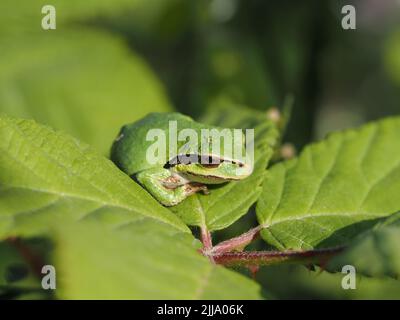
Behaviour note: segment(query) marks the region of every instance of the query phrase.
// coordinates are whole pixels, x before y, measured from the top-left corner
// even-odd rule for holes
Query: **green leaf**
[[[265,228],[261,233],[263,238],[269,243],[281,249],[287,248],[300,249],[340,245],[344,245],[357,234],[375,225],[379,218],[387,216],[400,209],[400,199],[398,195],[400,188],[400,117],[395,117],[366,125],[356,130],[350,130],[330,135],[326,140],[306,147],[298,158],[272,166],[263,185],[263,191],[256,208],[259,223]]]
[[[348,265],[354,266],[358,274],[375,277],[380,277],[387,276],[399,279],[400,273],[400,214],[396,214],[391,216],[375,226],[372,230],[367,231],[355,239],[343,253],[333,259],[329,264],[328,269],[341,270],[343,266]]]
[[[0,112],[14,117],[34,119],[41,123],[47,124],[56,129],[65,131],[96,148],[104,155],[108,155],[109,149],[121,126],[138,119],[150,112],[170,111],[171,107],[161,85],[144,61],[133,53],[119,37],[81,27],[79,30],[38,32],[20,36],[10,35],[2,37],[0,41],[0,49],[2,53],[0,81]]]
[[[224,119],[225,108],[213,110],[208,119],[201,120],[204,122],[224,127],[239,128],[255,128],[255,165],[254,170],[251,176],[241,181],[228,183],[222,186],[210,187],[210,194],[206,195],[200,194],[196,194],[188,198],[180,204],[171,208],[186,224],[196,226],[205,226],[210,231],[218,230],[226,228],[248,212],[249,208],[257,201],[261,191],[261,184],[263,180],[266,166],[273,152],[272,148],[277,140],[278,132],[275,126],[264,118],[258,118],[259,113],[251,111],[248,109],[241,109],[244,115],[247,111],[247,116],[243,118],[243,122],[238,122],[238,116],[229,117],[229,113]]]
[[[163,207],[129,177],[120,171],[112,162],[97,154],[86,145],[62,133],[54,131],[45,126],[39,125],[30,120],[17,120],[5,118],[0,120],[0,239],[11,235],[28,236],[40,234],[52,223],[60,223],[66,219],[79,220],[86,218],[90,215],[101,215],[104,209],[111,213],[114,209],[120,213],[113,218],[115,223],[128,223],[147,216],[170,225],[176,232],[181,231],[189,232],[187,228],[175,215]]]
[[[75,226],[59,228],[55,236],[56,246],[54,261],[57,272],[58,287],[57,291],[58,297],[68,299],[256,299],[260,298],[258,285],[249,279],[237,273],[212,264],[193,249],[189,241],[166,236],[159,228],[166,228],[153,220],[143,226],[142,222],[134,223],[113,230],[101,228],[99,224],[85,222]]]

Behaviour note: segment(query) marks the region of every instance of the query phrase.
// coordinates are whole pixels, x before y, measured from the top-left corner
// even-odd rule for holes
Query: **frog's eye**
[[[198,161],[202,166],[206,167],[210,166],[211,167],[218,167],[223,161],[222,159],[218,157],[208,156],[200,156],[198,157]]]
[[[170,168],[176,165],[181,164],[182,164],[186,165],[194,163],[198,163],[198,156],[195,154],[184,154],[175,157],[169,160],[164,166],[164,168]]]

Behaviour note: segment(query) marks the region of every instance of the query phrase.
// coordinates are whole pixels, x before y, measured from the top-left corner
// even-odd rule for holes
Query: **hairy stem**
[[[328,259],[342,251],[345,247],[337,247],[335,248],[318,249],[305,251],[297,251],[293,250],[287,251],[261,251],[239,252],[227,252],[213,256],[215,263],[230,267],[237,266],[247,267],[250,266],[262,266],[285,263],[302,263],[306,264],[311,263],[320,263],[324,264]]]
[[[312,264],[317,263],[324,266],[330,258],[344,250],[344,247],[338,247],[322,249],[305,250],[269,251],[245,251],[239,252],[242,250],[255,239],[259,236],[262,226],[258,226],[238,236],[220,243],[213,247],[210,233],[205,226],[201,228],[201,240],[203,244],[202,254],[208,257],[214,263],[230,267],[249,267],[254,275],[260,266],[264,266],[276,264],[289,263],[295,263]]]

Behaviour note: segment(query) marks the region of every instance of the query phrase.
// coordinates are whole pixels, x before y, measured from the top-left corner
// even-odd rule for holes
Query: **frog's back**
[[[165,133],[166,143],[168,145],[169,135],[169,127],[170,121],[177,121],[178,129],[184,127],[189,127],[194,122],[190,117],[177,113],[170,112],[172,113],[150,113],[142,119],[133,123],[125,125],[122,127],[111,149],[111,159],[118,167],[129,175],[133,175],[141,171],[154,167],[154,164],[149,163],[146,158],[146,154],[149,147],[154,144],[154,140],[147,141],[146,137],[150,129],[157,129],[161,130]],[[168,152],[168,146],[166,145],[166,152]]]

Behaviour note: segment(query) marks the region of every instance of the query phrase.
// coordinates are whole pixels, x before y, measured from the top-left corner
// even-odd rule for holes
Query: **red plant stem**
[[[205,251],[210,251],[212,248],[212,241],[211,234],[208,230],[206,226],[202,226],[201,229],[201,240],[203,244],[203,246]]]
[[[222,242],[212,248],[211,253],[214,255],[220,255],[220,254],[240,249],[241,250],[242,249],[249,244],[256,238],[258,237],[259,233],[262,228],[261,226],[258,226],[254,228],[239,236]]]
[[[292,250],[288,251],[261,251],[239,252],[227,252],[217,255],[213,255],[214,263],[230,267],[237,266],[247,267],[250,266],[263,266],[284,263],[314,263],[323,262],[342,251],[345,247],[337,247],[335,248],[317,249],[305,251],[296,251]]]
[[[203,244],[203,249],[202,247],[201,253],[209,258],[209,259],[212,263],[216,263],[215,262],[212,255],[210,254],[212,249],[212,240],[211,233],[210,233],[205,225],[204,224],[201,228],[200,233],[201,231],[201,240]]]

